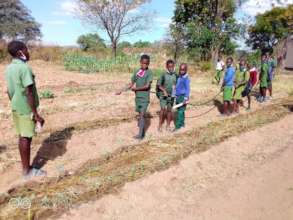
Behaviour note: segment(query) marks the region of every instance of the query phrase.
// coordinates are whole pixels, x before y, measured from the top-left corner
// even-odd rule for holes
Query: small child
[[[180,65],[179,72],[179,76],[177,80],[176,87],[176,104],[181,104],[181,103],[185,104],[183,106],[178,108],[177,111],[177,115],[175,125],[175,131],[180,129],[183,127],[185,127],[185,114],[186,106],[189,100],[190,94],[190,80],[187,72],[188,70],[188,65],[185,63],[184,63]]]
[[[227,67],[226,70],[222,86],[223,92],[223,100],[224,104],[223,109],[223,116],[227,116],[230,115],[229,108],[230,108],[233,95],[233,91],[235,74],[236,71],[234,67],[233,66],[233,59],[232,57],[228,57],[226,63]]]
[[[31,69],[27,63],[30,57],[27,46],[23,42],[17,41],[13,41],[8,44],[8,52],[13,58],[12,63],[6,68],[5,74],[8,90],[8,95],[11,102],[13,120],[16,131],[19,137],[19,148],[22,165],[23,174],[25,179],[35,176],[45,176],[45,172],[30,166],[30,154],[32,139],[35,134],[36,124],[37,123],[43,126],[44,120],[38,113],[37,109],[39,105],[39,99],[33,74]]]
[[[222,77],[225,66],[225,63],[223,62],[221,57],[219,57],[217,63],[216,68],[216,72],[215,79],[217,84],[219,85]]]
[[[261,60],[262,61],[261,66],[260,79],[260,91],[261,95],[259,99],[259,103],[260,101],[261,103],[266,101],[266,95],[268,87],[268,82],[269,82],[268,78],[269,74],[269,66],[267,60],[267,56],[264,54],[263,53]]]
[[[123,91],[128,91],[130,88],[134,93],[135,91],[135,99],[136,113],[137,111],[139,113],[139,117],[138,122],[139,131],[138,135],[134,137],[135,139],[142,140],[145,136],[145,117],[150,101],[150,95],[151,85],[153,78],[153,74],[149,68],[150,62],[150,57],[147,55],[142,55],[140,61],[140,65],[141,65],[140,69],[136,71],[133,75],[131,79],[131,83],[124,89],[123,90],[116,93],[116,95],[120,95]]]
[[[166,62],[166,66],[167,72],[163,74],[162,74],[158,81],[157,86],[159,91],[160,91],[159,95],[161,111],[160,110],[159,129],[158,127],[159,132],[161,132],[165,117],[166,115],[167,117],[167,126],[165,130],[170,131],[171,127],[170,129],[171,122],[173,118],[172,109],[174,103],[175,95],[175,89],[177,78],[175,71],[175,63],[173,60],[169,60]]]
[[[246,97],[247,96],[248,101],[248,105],[247,110],[248,112],[251,108],[251,92],[254,86],[257,84],[258,80],[258,73],[255,62],[251,65],[252,64],[248,64],[249,74],[249,81],[248,81],[246,86],[243,92],[242,93],[242,97]]]
[[[249,80],[249,76],[248,72],[246,68],[246,64],[245,60],[241,59],[239,63],[239,68],[236,72],[235,76],[234,87],[235,87],[233,99],[234,111],[234,113],[239,113],[239,106],[242,102],[242,94]]]

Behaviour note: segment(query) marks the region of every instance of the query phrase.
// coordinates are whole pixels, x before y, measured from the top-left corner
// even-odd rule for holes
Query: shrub
[[[40,98],[43,99],[52,99],[56,96],[53,94],[54,93],[49,90],[45,90],[40,93]]]

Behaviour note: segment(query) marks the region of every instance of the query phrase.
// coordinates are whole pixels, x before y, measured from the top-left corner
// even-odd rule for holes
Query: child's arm
[[[131,90],[135,92],[140,91],[149,91],[151,87],[151,82],[148,82],[145,86],[141,87],[132,87]]]
[[[37,122],[41,123],[41,125],[43,125],[45,121],[44,120],[38,113],[37,109],[36,102],[34,94],[34,89],[35,83],[33,74],[31,68],[27,66],[23,71],[21,75],[21,82],[23,86],[26,90],[26,93],[27,101],[30,107],[33,114],[33,119]]]
[[[158,87],[163,93],[166,98],[168,95],[168,93],[165,88],[161,85],[158,86]]]
[[[35,85],[29,85],[31,86],[26,87],[26,94],[28,103],[31,108],[33,115],[34,119],[36,122],[40,122],[41,124],[42,125],[43,125],[45,121],[38,113],[35,103],[35,98],[33,92],[33,86]]]
[[[159,90],[163,92],[164,96],[166,96],[167,98],[168,94],[164,86],[163,85],[165,80],[163,79],[165,79],[165,75],[163,74],[162,74],[159,79],[157,83],[157,86]]]
[[[188,77],[185,81],[186,93],[184,97],[184,103],[187,104],[188,100],[189,102],[190,92],[190,80]]]
[[[135,83],[133,82],[130,83],[124,87],[124,88],[114,94],[119,95],[120,95],[124,92],[125,92],[129,90],[133,87]]]
[[[7,89],[7,92],[6,92],[10,101],[11,101],[12,97],[10,95],[9,91]]]

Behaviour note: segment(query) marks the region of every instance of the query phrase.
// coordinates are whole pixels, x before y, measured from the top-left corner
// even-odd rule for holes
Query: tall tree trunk
[[[217,61],[219,57],[219,52],[220,48],[218,47],[217,47],[213,49],[212,54],[212,61],[215,66],[216,66]]]
[[[117,41],[113,41],[112,44],[112,54],[115,60],[116,60],[117,56]]]

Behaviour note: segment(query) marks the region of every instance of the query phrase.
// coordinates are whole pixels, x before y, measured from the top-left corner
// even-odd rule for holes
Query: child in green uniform
[[[269,69],[268,74],[269,72],[268,79],[268,87],[270,98],[274,97],[273,96],[273,82],[275,70],[277,66],[277,62],[276,61],[269,52],[268,54],[267,52],[267,57]]]
[[[19,148],[22,165],[23,174],[26,179],[33,176],[44,176],[45,172],[30,166],[30,152],[32,139],[35,134],[35,127],[37,122],[42,125],[44,124],[44,120],[38,113],[37,109],[39,105],[39,100],[33,73],[27,62],[30,58],[28,50],[24,43],[17,41],[12,41],[8,46],[8,52],[13,58],[12,63],[7,68],[5,72],[5,77],[7,84],[9,98],[11,102],[13,120],[19,139]]]
[[[183,106],[179,107],[177,110],[177,115],[175,125],[175,131],[180,129],[183,127],[185,127],[185,113],[186,107],[189,101],[190,95],[190,80],[187,71],[188,71],[188,67],[187,64],[184,63],[180,65],[179,74],[176,85],[176,104],[183,104]]]
[[[177,77],[175,71],[175,62],[172,60],[168,60],[166,64],[166,66],[167,72],[161,75],[161,76],[158,81],[157,86],[160,91],[159,96],[161,109],[160,113],[159,126],[158,130],[161,132],[164,121],[165,116],[167,116],[167,125],[166,130],[170,131],[170,125],[173,117],[172,112],[172,108],[174,103],[175,95],[175,89]]]
[[[222,116],[227,116],[230,114],[229,110],[233,96],[233,92],[235,73],[235,69],[232,65],[233,63],[233,59],[232,57],[228,57],[226,63],[227,67],[226,70],[222,86],[223,92],[223,101],[224,103]]]
[[[249,74],[246,68],[246,64],[245,60],[240,60],[239,64],[239,68],[237,70],[235,75],[234,86],[235,87],[233,99],[234,103],[233,102],[234,109],[233,107],[234,113],[239,113],[239,106],[242,101],[242,92],[244,91],[245,87],[246,86],[249,79]]]
[[[264,55],[262,55],[262,59],[260,75],[260,89],[261,95],[259,99],[259,102],[265,102],[266,100],[266,95],[268,87],[268,81],[269,71],[269,67],[267,61],[267,57],[264,53]]]
[[[151,84],[153,79],[153,75],[151,71],[148,67],[149,67],[150,63],[150,57],[147,55],[142,55],[140,61],[141,68],[133,74],[132,78],[131,79],[131,83],[126,87],[125,91],[129,90],[130,88],[134,93],[135,91],[135,102],[136,110],[139,114],[138,125],[139,129],[139,133],[138,134],[135,138],[141,140],[144,138],[145,134],[145,115],[147,111],[149,103],[150,103],[150,96]],[[121,92],[116,93],[116,95],[120,95],[123,91],[119,91]]]

